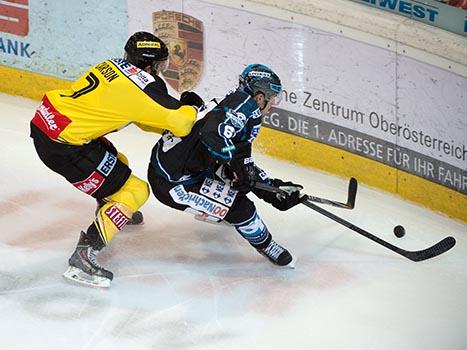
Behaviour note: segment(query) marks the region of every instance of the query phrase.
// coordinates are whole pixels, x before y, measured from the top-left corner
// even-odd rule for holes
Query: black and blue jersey
[[[235,158],[251,158],[251,146],[258,133],[261,126],[261,112],[255,100],[248,94],[238,88],[230,93],[221,101],[212,100],[199,115],[205,115],[196,122],[190,134],[184,137],[176,137],[167,130],[152,150],[150,165],[158,175],[171,182],[185,184],[195,183],[199,181],[204,181],[205,177],[213,177],[220,165],[226,163]]]

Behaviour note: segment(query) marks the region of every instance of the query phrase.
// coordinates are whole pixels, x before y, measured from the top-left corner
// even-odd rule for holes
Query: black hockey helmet
[[[265,97],[266,102],[274,98],[274,105],[280,103],[282,87],[279,77],[268,67],[262,64],[249,64],[239,76],[239,84],[242,89],[253,97],[255,97],[258,93],[262,93]]]
[[[128,40],[124,48],[125,52],[125,59],[130,63],[141,69],[146,69],[146,67],[151,66],[151,75],[158,75],[158,73],[162,72],[167,68],[168,64],[169,51],[165,43],[153,34],[148,32],[141,31],[133,34]]]

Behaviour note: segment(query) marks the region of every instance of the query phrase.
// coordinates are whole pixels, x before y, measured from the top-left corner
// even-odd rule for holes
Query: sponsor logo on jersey
[[[240,112],[236,112],[232,110],[228,110],[227,112],[226,110],[226,122],[230,122],[235,129],[237,130],[241,130],[245,125],[247,119],[245,115],[246,114],[244,114]]]
[[[258,174],[260,178],[264,181],[267,181],[265,180],[269,179],[269,177],[267,173],[263,170],[260,170],[262,171]]]
[[[115,205],[114,205],[106,209],[105,213],[115,226],[116,226],[120,231],[124,225],[129,221],[129,218]]]
[[[146,72],[142,71],[138,71],[136,74],[136,75],[138,79],[142,83],[147,85],[149,82],[153,81],[155,81],[150,79],[151,75],[148,75]]]
[[[134,66],[123,58],[118,58],[114,59],[109,60],[114,63],[118,68],[124,72],[129,72],[129,69],[133,69],[133,72],[130,74],[135,74],[138,69],[138,68]]]
[[[150,83],[155,81],[154,77],[148,73],[136,67],[125,60],[120,58],[109,60],[113,63],[120,69],[122,73],[135,83],[139,88],[143,89]]]
[[[261,110],[258,108],[252,112],[251,117],[254,119],[259,118],[257,117],[261,117]]]
[[[186,191],[182,184],[170,189],[169,193],[175,202],[181,204],[186,205],[194,209],[205,213],[211,216],[222,219],[228,214],[229,208],[222,205],[199,194],[191,192],[186,192]]]
[[[165,79],[171,87],[181,93],[186,90],[190,90],[199,82],[203,68],[203,22],[197,19],[184,13],[173,11],[159,11],[153,13],[153,22],[154,34],[163,40],[168,45],[170,60],[170,64],[167,70],[163,74]]]
[[[41,118],[45,121],[46,126],[49,130],[54,131],[58,130],[58,127],[55,121],[55,116],[50,110],[50,108],[42,104],[38,107],[37,112]]]
[[[73,187],[74,186],[81,191],[89,195],[91,195],[95,192],[101,187],[105,180],[105,177],[96,171],[94,171],[87,179],[77,182],[73,183]]]
[[[52,105],[46,96],[45,96],[36,111],[32,123],[38,127],[43,132],[51,138],[53,139],[57,139],[59,135],[67,125],[71,123],[71,120],[67,117],[58,112]]]
[[[259,133],[259,132],[261,125],[254,125],[251,130],[249,140],[247,140],[251,143],[253,142]]]
[[[206,178],[201,187],[200,192],[204,195],[221,203],[229,207],[231,206],[238,192],[230,187],[229,185],[222,181]]]
[[[98,164],[97,170],[99,170],[106,178],[113,169],[117,161],[117,157],[111,153],[107,151],[106,152],[104,156],[104,157],[99,165]]]
[[[235,150],[236,147],[233,145],[229,145],[231,146],[222,147],[221,149],[221,153],[227,153]]]
[[[155,80],[149,73],[142,71],[140,71],[135,74],[130,76],[129,78],[139,87],[144,90],[144,89],[147,85]]]

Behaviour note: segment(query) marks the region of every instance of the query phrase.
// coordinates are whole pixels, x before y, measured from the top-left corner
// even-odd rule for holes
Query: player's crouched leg
[[[257,212],[253,202],[244,195],[238,194],[234,203],[225,218],[226,221],[233,224],[238,233],[248,241],[259,253],[267,258],[271,262],[276,265],[283,266],[292,266],[292,256],[287,249],[286,249],[273,240],[271,234],[262,219]]]
[[[146,202],[149,197],[149,187],[148,183],[131,174],[130,176],[121,188],[115,193],[105,199],[109,202],[102,206],[98,212],[97,219],[100,217],[106,218],[107,217],[112,220],[112,211],[117,214],[117,210],[123,214],[125,218],[117,219],[117,222],[113,222],[118,229],[115,233],[125,225],[129,223],[134,215],[142,205]],[[109,238],[109,240],[113,237],[113,233]],[[110,209],[115,207],[115,209]]]
[[[113,273],[105,269],[99,265],[96,259],[97,255],[102,248],[105,247],[117,232],[122,229],[131,217],[147,200],[149,196],[149,188],[147,183],[131,174],[122,187],[115,193],[107,197],[107,201],[97,212],[96,218],[86,231],[86,233],[82,232],[77,246],[73,254],[69,260],[69,269],[64,273],[64,277],[81,283],[103,287],[109,287],[110,283],[113,278]]]
[[[137,210],[136,210],[132,215],[129,220],[128,219],[127,225],[140,225],[144,224],[144,217],[141,211]],[[108,149],[109,151],[113,151],[113,154],[117,156],[118,160],[120,161],[127,166],[129,165],[129,162],[127,157],[122,153],[117,151],[109,141],[107,141],[113,148],[112,150]],[[96,217],[98,212],[101,208],[103,206],[109,201],[108,198],[101,199],[97,198],[96,197],[97,204],[96,213]]]

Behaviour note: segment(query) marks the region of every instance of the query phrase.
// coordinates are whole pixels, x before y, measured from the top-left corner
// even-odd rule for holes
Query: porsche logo
[[[170,65],[163,75],[168,84],[180,93],[184,91],[192,89],[198,82],[201,76],[203,69],[203,23],[199,20],[193,17],[179,12],[171,11],[159,11],[152,14],[154,34],[166,43],[169,49]]]

